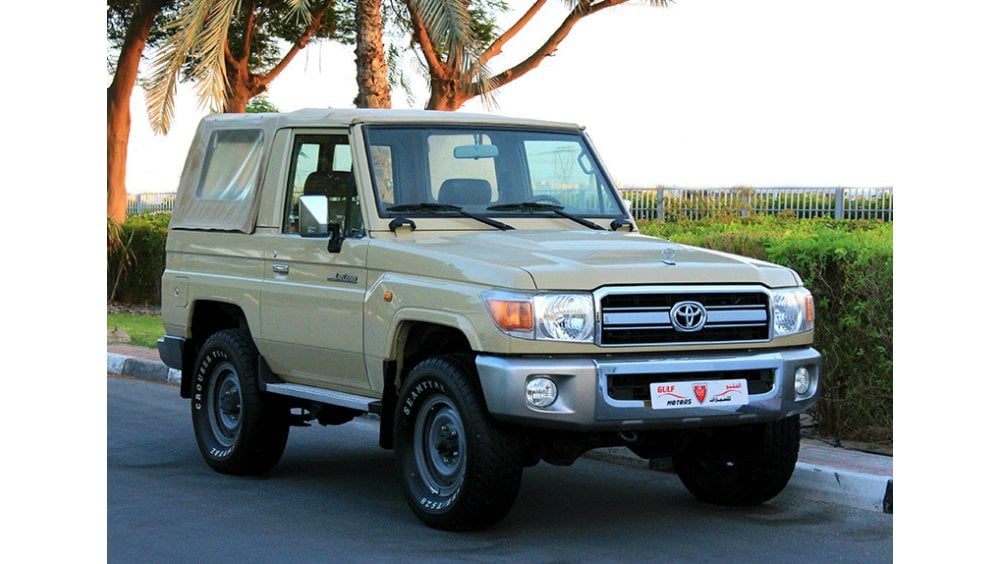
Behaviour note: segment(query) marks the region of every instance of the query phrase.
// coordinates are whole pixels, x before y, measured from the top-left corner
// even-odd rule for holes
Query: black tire
[[[701,438],[673,456],[675,470],[687,489],[700,501],[725,506],[745,506],[761,504],[773,498],[783,490],[794,471],[799,449],[799,417],[795,415],[778,421],[737,428],[716,430],[712,435]]]
[[[491,526],[506,517],[515,500],[522,476],[523,442],[519,437],[490,418],[475,379],[475,370],[467,359],[452,355],[428,358],[414,367],[400,390],[394,427],[395,455],[406,500],[419,519],[433,528],[445,530],[476,530]]]
[[[202,455],[210,467],[221,473],[241,475],[263,474],[273,468],[280,459],[286,446],[289,429],[288,410],[280,399],[259,390],[257,380],[257,351],[249,335],[239,330],[226,330],[214,334],[207,339],[201,348],[196,364],[192,394],[192,417],[196,439]]]

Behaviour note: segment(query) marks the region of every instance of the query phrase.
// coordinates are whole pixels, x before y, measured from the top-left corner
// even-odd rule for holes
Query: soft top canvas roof
[[[276,129],[287,127],[302,127],[317,126],[321,127],[340,126],[346,127],[361,123],[415,123],[448,125],[469,124],[528,126],[581,130],[581,126],[574,124],[530,119],[514,118],[488,114],[418,110],[369,109],[304,109],[288,113],[254,114],[274,121]],[[228,114],[217,117],[224,119],[239,119],[240,114]]]
[[[514,118],[485,114],[415,110],[360,109],[304,109],[287,113],[220,114],[203,117],[196,131],[180,180],[175,206],[170,224],[170,229],[193,229],[253,232],[268,158],[276,131],[287,127],[347,127],[363,123],[380,124],[474,125],[538,127],[575,130],[583,129],[575,124]]]

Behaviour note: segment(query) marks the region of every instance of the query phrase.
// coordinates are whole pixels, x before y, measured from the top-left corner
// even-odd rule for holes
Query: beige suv
[[[725,505],[758,504],[778,495],[792,474],[798,453],[798,415],[816,402],[821,356],[813,347],[814,301],[796,273],[785,267],[642,236],[581,126],[485,115],[387,110],[305,110],[285,114],[217,115],[201,121],[184,168],[168,239],[162,310],[166,334],[158,345],[165,364],[182,371],[181,396],[190,399],[195,435],[202,455],[214,470],[234,474],[263,474],[279,462],[292,425],[339,425],[367,412],[380,416],[380,446],[394,449],[405,497],[418,517],[432,527],[450,530],[483,528],[502,520],[514,503],[524,467],[543,461],[565,466],[593,447],[626,446],[642,458],[669,457],[686,487],[700,500]]]

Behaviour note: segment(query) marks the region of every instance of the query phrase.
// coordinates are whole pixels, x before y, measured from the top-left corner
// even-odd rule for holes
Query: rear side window
[[[205,161],[196,192],[198,198],[204,200],[238,201],[243,200],[253,193],[253,188],[257,181],[263,150],[263,131],[256,129],[249,130],[217,130],[212,133],[205,156]]]

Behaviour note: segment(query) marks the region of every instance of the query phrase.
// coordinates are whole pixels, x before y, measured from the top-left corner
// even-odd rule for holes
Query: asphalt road
[[[421,525],[405,503],[395,472],[392,454],[377,447],[377,423],[363,418],[339,427],[293,428],[283,459],[268,478],[239,478],[213,473],[199,456],[191,428],[189,407],[172,386],[121,378],[108,378],[108,562],[305,562],[450,560],[557,562],[649,560],[679,562],[892,562],[892,515],[815,502],[784,494],[761,507],[736,509],[720,508],[695,502],[674,475],[627,467],[583,458],[569,468],[542,464],[526,469],[518,500],[506,520],[488,531],[456,534],[436,531]]]

